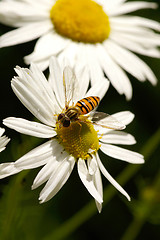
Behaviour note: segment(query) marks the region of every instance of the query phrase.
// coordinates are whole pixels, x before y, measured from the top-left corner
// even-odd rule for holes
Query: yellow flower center
[[[89,120],[85,120],[84,122],[75,121],[71,123],[69,127],[63,127],[58,121],[56,125],[57,136],[59,143],[63,145],[63,146],[66,151],[77,159],[78,158],[87,159],[85,158],[89,157],[89,153],[91,153],[96,152],[99,148],[99,140],[97,136],[97,133],[94,128],[92,124]]]
[[[52,8],[50,12],[50,17],[53,23],[54,27],[57,32],[63,36],[71,39],[75,41],[89,43],[94,43],[103,42],[109,36],[110,30],[109,18],[103,10],[102,6],[91,0],[57,0],[55,4]]]

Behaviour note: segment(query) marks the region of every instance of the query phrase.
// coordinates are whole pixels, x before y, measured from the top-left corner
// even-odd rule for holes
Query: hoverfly
[[[58,115],[58,121],[59,119],[62,123],[64,127],[68,127],[69,126],[71,121],[76,121],[80,115],[84,115],[88,113],[97,107],[99,103],[100,99],[99,97],[95,96],[90,96],[92,97],[87,97],[80,100],[74,105],[76,106],[66,108],[66,110],[65,112]]]
[[[65,67],[63,74],[63,83],[64,89],[65,103],[65,107],[64,112],[58,115],[58,120],[63,126],[64,127],[69,127],[72,121],[79,121],[79,122],[83,121],[89,117],[89,115],[85,115],[91,112],[92,123],[100,126],[106,128],[118,130],[121,130],[125,128],[125,125],[121,123],[113,117],[106,113],[93,111],[99,104],[100,100],[101,99],[97,96],[92,96],[84,98],[80,100],[75,104],[73,102],[73,98],[75,97],[76,91],[78,87],[76,84],[78,84],[78,82],[73,71],[69,68],[71,67]],[[69,106],[69,105],[72,100],[72,106]],[[65,78],[66,79],[70,82],[66,83]]]

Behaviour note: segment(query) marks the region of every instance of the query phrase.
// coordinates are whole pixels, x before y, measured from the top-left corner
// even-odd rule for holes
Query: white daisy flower
[[[145,162],[141,154],[115,146],[113,144],[135,144],[135,138],[127,133],[119,131],[133,120],[133,114],[127,111],[118,113],[111,116],[104,113],[95,112],[95,108],[108,89],[109,83],[106,79],[96,84],[87,91],[89,84],[89,76],[85,70],[79,75],[84,77],[82,79],[76,78],[70,67],[66,67],[62,73],[56,58],[51,58],[49,67],[51,73],[48,82],[43,74],[35,64],[31,64],[31,69],[21,68],[17,66],[15,70],[18,75],[12,79],[11,83],[13,90],[19,99],[24,105],[40,122],[29,121],[21,118],[9,117],[3,121],[6,126],[24,134],[42,138],[49,138],[50,140],[27,153],[15,162],[0,164],[0,179],[21,171],[25,169],[30,169],[43,166],[33,182],[32,190],[47,182],[40,194],[39,199],[41,203],[48,201],[58,192],[68,179],[72,171],[75,164],[77,164],[78,172],[80,178],[87,189],[96,201],[98,210],[101,211],[101,207],[103,200],[103,190],[100,172],[124,195],[130,200],[129,196],[123,188],[112,178],[103,165],[98,154],[99,149],[105,154],[114,158],[136,164]],[[119,129],[117,132],[113,129]]]
[[[59,0],[9,0],[11,1],[2,0],[0,3],[0,22],[7,25],[18,28],[5,34],[0,37],[0,47],[9,46],[26,42],[39,38],[32,53],[24,58],[27,65],[33,62],[38,64],[42,70],[46,69],[49,64],[49,60],[50,56],[57,56],[60,62],[68,58],[72,67],[76,73],[86,65],[88,70],[92,85],[96,82],[100,82],[104,74],[108,77],[114,87],[120,94],[124,94],[128,100],[132,98],[132,87],[129,79],[126,73],[127,72],[142,82],[148,79],[154,86],[157,80],[154,74],[147,64],[134,54],[133,52],[147,56],[159,58],[160,53],[157,48],[160,44],[160,35],[154,31],[160,31],[160,24],[155,21],[141,17],[125,15],[140,9],[151,8],[156,8],[157,4],[149,2],[139,1],[134,1],[128,2],[124,0]]]
[[[4,136],[2,136],[5,131],[5,129],[0,127],[0,152],[2,152],[6,147],[6,146],[10,140],[8,137]]]

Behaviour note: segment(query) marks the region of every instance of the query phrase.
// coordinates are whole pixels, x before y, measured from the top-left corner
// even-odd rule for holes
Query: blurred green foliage
[[[46,239],[54,239],[48,237],[69,219],[76,214],[89,202],[94,213],[74,231],[68,237],[62,238],[66,240],[94,239],[127,240],[135,239],[140,240],[160,239],[160,171],[160,146],[158,146],[143,166],[142,164],[124,186],[133,200],[129,202],[117,192],[111,198],[104,206],[101,214],[96,213],[96,208],[87,191],[81,183],[75,168],[69,180],[57,195],[50,201],[41,205],[38,202],[38,197],[41,187],[31,192],[31,185],[39,169],[34,169],[30,171],[25,171],[0,181],[0,240],[10,240],[21,239],[25,240]],[[132,111],[135,115],[134,121],[127,127],[126,131],[134,135],[137,141],[137,144],[128,148],[135,151],[139,151],[157,130],[160,125],[160,80],[155,88],[149,82],[141,83],[131,76],[129,76],[131,80],[133,88],[133,97],[131,101],[127,102],[124,97],[119,95],[111,85],[108,92],[102,101],[99,110],[111,114],[119,111],[128,110]],[[32,120],[32,116],[19,101],[14,94],[10,86],[10,81],[15,74],[13,69],[16,65],[25,66],[22,57],[32,52],[35,42],[34,41],[20,45],[1,49],[0,50],[0,79],[1,83],[0,94],[0,118],[1,120],[9,116],[21,117]],[[5,151],[0,154],[0,162],[14,161],[21,156],[36,146],[41,144],[41,140],[36,138],[20,135],[12,130],[6,129],[6,135],[12,138]],[[101,157],[104,164],[113,177],[115,177],[130,164],[106,157],[102,154]],[[160,60],[140,56],[152,69],[159,80],[160,74]],[[138,14],[160,21],[160,11],[146,10],[144,11],[138,11]],[[108,189],[109,183],[103,178],[104,188],[107,188],[106,193],[114,189],[111,185]],[[10,30],[10,28],[0,24],[0,35]],[[0,122],[2,128],[3,126]]]

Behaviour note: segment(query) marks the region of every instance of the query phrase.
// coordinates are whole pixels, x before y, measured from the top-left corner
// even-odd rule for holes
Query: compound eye
[[[66,120],[65,118],[65,121],[63,123],[63,127],[69,127],[70,125],[70,120]]]
[[[64,117],[64,114],[59,114],[58,117],[58,121]]]

